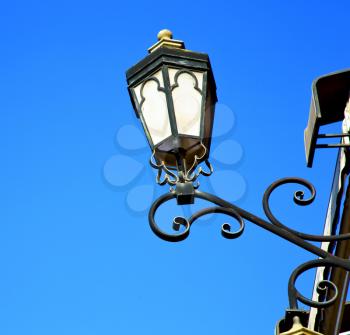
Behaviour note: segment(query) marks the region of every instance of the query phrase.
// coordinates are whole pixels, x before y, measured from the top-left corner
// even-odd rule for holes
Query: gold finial
[[[179,40],[175,40],[173,39],[173,35],[171,31],[167,29],[164,29],[159,32],[157,36],[158,40],[158,42],[156,43],[148,49],[149,53],[150,53],[161,47],[184,49],[185,47],[184,42]]]
[[[159,41],[165,39],[172,39],[173,37],[173,35],[171,31],[167,29],[164,29],[160,31],[159,32],[157,36],[157,37]]]

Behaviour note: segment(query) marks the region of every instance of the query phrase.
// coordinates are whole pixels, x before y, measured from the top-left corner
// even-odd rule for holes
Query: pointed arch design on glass
[[[162,74],[162,70],[158,71],[145,81],[134,88],[135,94],[139,103],[139,110],[144,129],[150,136],[151,141],[154,146],[171,136],[171,129],[169,119],[166,95]]]
[[[173,68],[169,68],[169,75],[173,100],[176,121],[179,134],[199,137],[201,128],[203,95],[202,91],[203,81],[203,73],[183,69],[179,70]]]

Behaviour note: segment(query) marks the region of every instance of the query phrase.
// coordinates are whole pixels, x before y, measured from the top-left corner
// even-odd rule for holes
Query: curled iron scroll
[[[288,292],[290,308],[293,309],[298,309],[298,301],[299,301],[310,307],[320,308],[324,308],[329,306],[333,304],[336,300],[338,296],[338,289],[335,283],[331,281],[327,280],[323,280],[317,283],[317,293],[321,293],[327,299],[323,301],[315,301],[307,298],[300,293],[296,288],[296,282],[299,276],[300,276],[306,271],[311,269],[316,268],[327,266],[337,266],[333,260],[327,259],[318,259],[309,261],[301,265],[295,269],[290,277],[288,285]],[[343,268],[347,271],[349,269]],[[331,292],[331,295],[327,293]]]
[[[187,238],[190,232],[190,227],[196,220],[205,215],[212,213],[220,213],[229,216],[237,221],[239,227],[237,231],[232,231],[232,226],[228,223],[224,223],[221,228],[221,233],[223,237],[230,239],[238,238],[243,233],[245,225],[243,220],[239,213],[232,208],[216,206],[202,209],[195,213],[188,219],[179,216],[174,218],[173,223],[173,227],[174,233],[168,233],[160,228],[155,219],[156,212],[160,205],[172,199],[176,198],[176,192],[170,192],[158,198],[152,205],[149,212],[149,221],[152,231],[159,237],[164,240],[171,242],[178,242]],[[185,229],[178,233],[175,232],[180,230],[181,226]]]
[[[350,233],[344,234],[327,236],[321,235],[315,235],[303,233],[290,228],[281,223],[274,215],[270,207],[270,197],[273,192],[278,188],[283,185],[288,184],[298,184],[307,188],[310,193],[309,197],[305,199],[305,193],[301,190],[297,190],[294,194],[293,199],[296,204],[302,206],[306,206],[311,204],[314,200],[316,195],[316,191],[313,185],[308,181],[304,179],[295,177],[288,177],[286,178],[280,179],[270,185],[266,190],[263,197],[263,208],[266,215],[272,224],[282,228],[287,231],[305,240],[321,242],[328,241],[338,241],[350,239]]]

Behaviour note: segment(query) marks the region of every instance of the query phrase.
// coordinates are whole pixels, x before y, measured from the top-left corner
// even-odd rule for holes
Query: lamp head
[[[216,93],[216,87],[209,59],[207,54],[186,50],[184,42],[172,39],[172,33],[165,29],[158,32],[158,42],[149,48],[149,55],[132,67],[126,73],[129,93],[136,115],[140,120],[152,152],[152,166],[163,169],[169,177],[167,183],[186,182],[193,180],[195,167],[200,163],[208,159],[210,147],[215,105],[217,100]]]

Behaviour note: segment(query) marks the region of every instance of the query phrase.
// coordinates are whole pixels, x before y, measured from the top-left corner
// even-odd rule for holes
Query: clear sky
[[[217,174],[202,182],[202,190],[211,190],[262,216],[261,198],[265,188],[276,179],[285,176],[298,176],[312,180],[318,190],[317,201],[308,208],[294,208],[292,201],[292,189],[273,198],[273,206],[283,221],[293,227],[307,232],[318,233],[322,231],[336,155],[336,151],[318,151],[312,169],[306,168],[302,135],[308,118],[312,79],[350,66],[349,21],[350,1],[170,1],[13,1],[2,2],[0,13],[0,78],[1,202],[0,209],[0,335],[54,335],[219,334],[270,334],[288,306],[287,283],[290,274],[296,266],[315,257],[247,222],[246,232],[237,240],[225,240],[219,235],[222,218],[213,217],[194,226],[188,239],[178,244],[167,243],[154,236],[148,226],[147,210],[156,194],[167,192],[167,187],[155,186],[153,173],[147,162],[150,154],[131,106],[126,88],[125,71],[147,54],[147,48],[153,44],[160,29],[169,28],[177,39],[184,40],[188,49],[207,52],[210,56],[218,88],[219,107],[215,123],[212,161]],[[297,285],[305,295],[311,296],[313,273],[308,273]],[[182,211],[173,206],[160,214],[159,220],[170,225],[173,213]]]

